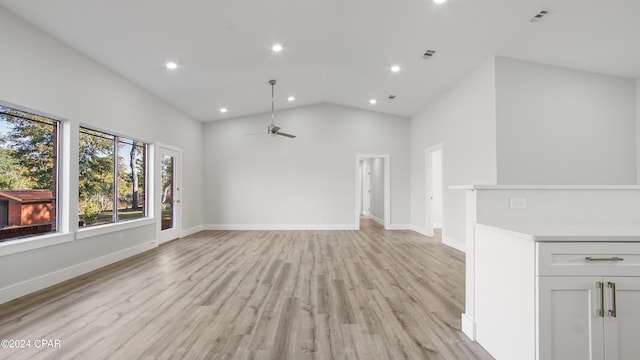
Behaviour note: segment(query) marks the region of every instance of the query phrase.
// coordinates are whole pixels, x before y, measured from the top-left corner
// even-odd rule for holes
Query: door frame
[[[426,148],[424,152],[425,156],[425,176],[424,181],[425,189],[425,224],[426,236],[434,237],[434,218],[432,214],[435,212],[433,202],[431,198],[433,194],[433,174],[432,170],[433,166],[432,157],[433,152],[441,151],[441,177],[443,172],[444,153],[443,144],[439,144]],[[441,194],[445,194],[442,190]],[[443,204],[442,199],[441,200],[441,204]]]
[[[180,238],[182,218],[182,163],[182,149],[168,144],[156,143],[155,148],[154,164],[156,164],[154,187],[154,203],[158,205],[154,207],[154,217],[157,219],[156,224],[156,237],[158,245],[175,239]],[[174,174],[174,182],[175,186],[174,193],[174,225],[172,230],[161,230],[162,222],[162,211],[160,190],[162,190],[162,167],[161,162],[164,151],[175,153]]]
[[[360,173],[361,173],[360,161],[368,159],[383,159],[384,165],[384,229],[390,229],[390,219],[391,215],[390,204],[390,154],[357,154],[355,161],[355,176],[356,190],[354,214],[355,213],[354,229],[359,230],[360,228],[360,209],[362,193],[362,186]]]

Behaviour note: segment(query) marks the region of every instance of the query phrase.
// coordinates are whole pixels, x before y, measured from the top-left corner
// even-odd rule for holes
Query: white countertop
[[[453,185],[448,187],[451,190],[640,190],[640,185]]]
[[[474,226],[509,234],[509,235],[538,242],[640,242],[640,224],[616,225],[588,225],[574,224],[570,225],[538,224],[478,224]]]

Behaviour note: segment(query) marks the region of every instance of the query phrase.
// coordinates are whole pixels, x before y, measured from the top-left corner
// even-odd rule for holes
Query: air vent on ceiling
[[[423,55],[423,59],[430,59],[435,55],[436,51],[434,50],[428,49],[430,50],[426,50],[426,51]]]
[[[390,100],[394,100],[396,97],[397,96],[392,94],[388,96],[389,101]]]
[[[549,14],[550,14],[550,11],[548,10],[540,10],[535,16],[530,19],[530,22],[535,23],[540,21]]]

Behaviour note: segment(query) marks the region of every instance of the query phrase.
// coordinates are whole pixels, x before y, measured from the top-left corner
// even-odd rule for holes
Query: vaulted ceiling
[[[441,5],[429,0],[127,0],[0,0],[0,5],[199,120],[209,121],[271,111],[269,79],[276,79],[276,109],[326,102],[409,117],[473,68],[493,55],[509,57],[630,78],[640,78],[640,0],[449,0]],[[550,14],[536,24],[528,21],[541,10],[551,10]],[[432,58],[424,60],[423,55],[427,49],[437,50]],[[178,63],[178,69],[168,70],[164,64],[170,61]],[[284,48],[275,54],[270,47],[278,42]],[[396,74],[389,69],[395,64],[401,67]],[[296,101],[288,102],[287,96],[295,96]],[[378,99],[374,106],[369,99]],[[223,106],[228,113],[219,113]]]

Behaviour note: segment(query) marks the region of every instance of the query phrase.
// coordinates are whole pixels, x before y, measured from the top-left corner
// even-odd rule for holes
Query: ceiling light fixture
[[[223,107],[224,108],[221,108],[219,109],[220,113],[227,113],[228,111],[228,109]]]
[[[278,53],[276,52],[281,52],[283,49],[282,45],[280,44],[274,44],[272,47],[272,51]]]
[[[434,3],[438,4],[442,4],[446,2],[448,0],[433,0]]]
[[[271,80],[267,82],[271,85],[272,92],[271,90],[271,123],[267,129],[267,134],[274,136],[278,135],[290,138],[294,138],[297,136],[285,133],[279,131],[281,128],[274,123],[275,113],[275,94],[274,90],[277,80]]]
[[[165,65],[166,68],[170,70],[174,70],[177,69],[178,65],[174,62],[167,62]]]
[[[396,65],[395,65],[391,67],[390,70],[395,73],[399,72],[401,70],[400,66]]]
[[[290,96],[286,99],[290,102],[291,102],[295,101],[295,97],[294,96]]]
[[[377,100],[375,99],[370,99],[369,102],[371,105],[375,105],[377,102]]]

